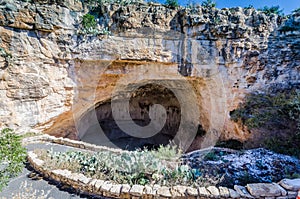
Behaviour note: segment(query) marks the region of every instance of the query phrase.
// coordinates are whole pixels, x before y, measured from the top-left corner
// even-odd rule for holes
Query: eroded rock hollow
[[[101,136],[101,132],[97,131],[100,125],[104,132],[104,134],[109,140],[120,148],[129,149],[129,150],[139,148],[148,147],[149,149],[157,147],[160,144],[167,144],[176,136],[180,122],[181,111],[179,102],[171,91],[158,85],[150,84],[141,87],[132,94],[129,105],[131,119],[137,124],[141,126],[145,126],[149,124],[151,119],[149,116],[149,112],[154,104],[161,104],[167,111],[167,120],[162,130],[157,134],[149,138],[143,139],[131,136],[127,134],[119,128],[114,119],[111,108],[111,103],[98,104],[95,108],[95,110],[99,124],[95,124],[96,126],[91,125],[82,137],[81,140],[100,145],[105,145]],[[89,123],[89,120],[85,121]]]

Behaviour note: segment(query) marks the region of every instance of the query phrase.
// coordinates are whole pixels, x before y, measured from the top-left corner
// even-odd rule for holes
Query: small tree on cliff
[[[262,8],[258,9],[258,10],[263,12],[267,15],[276,14],[282,16],[283,16],[283,9],[279,9],[281,8],[279,6],[275,6],[267,7],[269,6],[265,6]]]
[[[170,7],[175,8],[179,6],[178,0],[166,0],[165,5],[166,5]]]
[[[210,0],[206,0],[202,2],[201,5],[202,6],[207,8],[211,8],[216,7],[216,3],[214,1]]]

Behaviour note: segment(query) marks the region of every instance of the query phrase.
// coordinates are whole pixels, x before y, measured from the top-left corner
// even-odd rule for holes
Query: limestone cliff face
[[[1,49],[0,66],[0,127],[6,126],[24,131],[32,129],[40,130],[56,135],[74,138],[83,137],[75,129],[81,128],[73,121],[87,120],[89,111],[96,105],[102,104],[111,98],[112,91],[120,79],[127,75],[136,74],[139,78],[132,78],[128,84],[140,84],[141,79],[146,78],[145,83],[150,83],[158,77],[159,80],[184,77],[194,88],[197,101],[188,101],[193,98],[186,97],[187,103],[195,103],[201,112],[197,119],[202,128],[224,138],[247,139],[249,135],[247,130],[229,120],[229,112],[235,109],[247,93],[262,90],[271,85],[286,87],[299,85],[300,77],[299,30],[291,31],[283,31],[282,27],[289,22],[275,15],[268,16],[253,9],[232,8],[219,10],[200,7],[171,9],[159,4],[143,3],[121,6],[113,4],[100,7],[96,13],[99,17],[99,26],[106,27],[112,32],[112,36],[84,36],[76,34],[83,14],[88,11],[78,0],[54,1],[35,1],[35,3],[0,1],[0,45]],[[299,23],[300,18],[296,13],[290,20]],[[135,114],[136,119],[143,119],[141,114]],[[193,144],[198,148],[206,145]],[[174,88],[181,88],[179,82]]]

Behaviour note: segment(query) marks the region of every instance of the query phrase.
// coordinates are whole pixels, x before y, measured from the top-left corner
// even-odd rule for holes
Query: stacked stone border
[[[216,199],[225,198],[248,198],[283,199],[300,198],[300,179],[284,179],[277,183],[255,183],[244,186],[235,185],[234,190],[226,187],[216,187],[214,186],[194,188],[180,185],[169,187],[157,185],[149,186],[122,184],[117,184],[111,181],[105,181],[97,179],[89,178],[79,173],[73,173],[68,170],[49,170],[43,167],[44,163],[33,151],[28,151],[28,161],[33,168],[35,170],[40,173],[45,177],[56,181],[80,191],[92,195],[97,195],[106,197],[130,199],[160,199],[174,198],[179,199],[183,198],[192,199],[201,199],[212,198]],[[104,150],[108,150],[121,153],[126,151],[99,146],[77,141],[45,135],[25,139],[23,144],[27,144],[41,142],[47,142],[69,146],[77,148],[95,151]]]

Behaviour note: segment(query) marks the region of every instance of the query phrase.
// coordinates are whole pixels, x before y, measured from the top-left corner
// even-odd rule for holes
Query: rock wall
[[[54,135],[73,138],[80,138],[76,124],[95,105],[109,100],[116,83],[121,77],[135,73],[142,79],[146,77],[151,80],[158,74],[162,80],[178,75],[185,78],[193,86],[197,101],[186,101],[197,104],[200,111],[199,122],[205,131],[212,131],[226,139],[233,138],[243,140],[249,138],[249,132],[239,125],[232,122],[228,115],[244,98],[246,93],[263,90],[272,85],[285,88],[299,85],[300,79],[299,30],[289,31],[281,28],[291,21],[299,23],[299,15],[295,14],[288,21],[275,15],[268,16],[254,9],[228,8],[221,9],[200,7],[171,9],[162,5],[150,3],[139,3],[122,6],[114,4],[101,6],[95,11],[99,18],[99,27],[106,27],[112,32],[112,36],[84,36],[76,34],[80,25],[81,16],[87,12],[87,7],[75,0],[55,1],[14,2],[6,0],[0,3],[0,45],[1,49],[0,66],[0,127],[12,127],[21,131],[40,130]],[[146,69],[151,72],[150,76],[144,75]],[[195,148],[201,147],[196,144]]]

